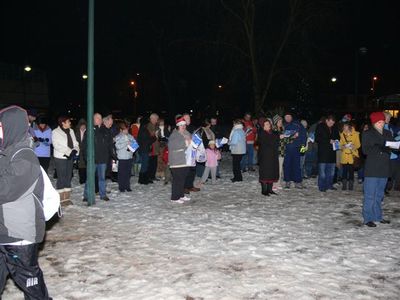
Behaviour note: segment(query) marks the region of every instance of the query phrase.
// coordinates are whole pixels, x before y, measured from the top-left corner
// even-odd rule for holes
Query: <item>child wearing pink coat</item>
[[[215,142],[214,140],[210,140],[208,146],[206,150],[206,156],[207,160],[205,165],[205,169],[201,180],[201,183],[205,183],[207,180],[209,176],[209,175],[211,171],[212,184],[216,184],[216,178],[218,162],[221,158],[221,156],[220,152],[216,147]]]

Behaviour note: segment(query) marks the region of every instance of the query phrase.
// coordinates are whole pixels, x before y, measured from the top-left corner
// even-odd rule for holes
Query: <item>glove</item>
[[[64,155],[64,157],[65,157],[69,160],[73,159],[77,153],[77,151],[76,150],[72,150],[69,156],[68,155]]]

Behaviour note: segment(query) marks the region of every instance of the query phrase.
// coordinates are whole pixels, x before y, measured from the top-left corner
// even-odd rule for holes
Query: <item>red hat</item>
[[[177,119],[176,120],[176,126],[182,126],[187,124],[184,118],[185,117],[181,117]]]
[[[385,121],[385,116],[383,112],[374,112],[370,114],[370,119],[372,124],[374,124],[380,121]]]

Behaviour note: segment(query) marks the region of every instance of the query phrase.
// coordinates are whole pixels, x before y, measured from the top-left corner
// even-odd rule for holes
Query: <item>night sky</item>
[[[217,109],[229,109],[238,111],[251,110],[252,89],[251,74],[244,61],[225,43],[229,37],[240,45],[238,25],[217,0],[191,1],[128,1],[96,1],[95,22],[95,93],[96,109],[102,112],[121,110],[127,114],[134,114],[132,102],[133,92],[129,82],[134,80],[139,93],[138,111],[180,111],[209,109],[214,102]],[[359,53],[359,94],[369,93],[371,77],[375,75],[379,77],[376,87],[376,95],[399,93],[400,47],[400,22],[397,1],[360,1],[313,1],[328,3],[321,11],[321,15],[316,17],[304,28],[291,36],[278,65],[283,71],[273,81],[266,109],[283,103],[296,102],[300,91],[306,99],[304,104],[313,107],[327,105],[323,95],[330,93],[346,94],[354,92],[355,65],[357,49],[361,47],[368,48],[365,54]],[[87,1],[78,0],[58,1],[1,1],[1,33],[0,61],[23,66],[27,64],[47,72],[50,100],[54,111],[58,112],[70,105],[76,107],[85,103],[85,81],[81,78],[87,67]],[[267,36],[278,41],[286,19],[285,1],[257,1],[256,14],[256,29],[260,37]],[[269,51],[267,40],[262,38],[259,45]],[[333,75],[338,79],[333,87],[330,79]],[[261,58],[259,64],[261,69],[265,67]]]

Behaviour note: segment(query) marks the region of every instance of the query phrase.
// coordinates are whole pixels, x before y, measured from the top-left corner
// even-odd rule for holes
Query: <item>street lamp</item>
[[[377,76],[373,76],[371,81],[372,85],[371,89],[372,93],[373,95],[375,91],[375,84],[378,80],[379,78]]]
[[[131,81],[130,84],[132,86],[136,85],[135,84],[135,81]]]
[[[27,64],[24,68],[24,71],[29,72],[33,69],[28,65]]]
[[[218,89],[222,89],[222,85],[218,85]]]
[[[332,83],[336,83],[337,79],[336,77],[332,77],[331,80]]]
[[[84,80],[88,79],[88,75],[87,74],[83,74],[82,77]]]

